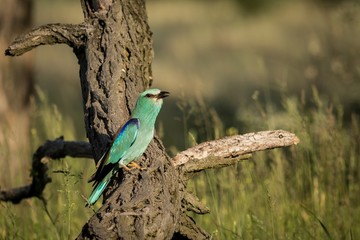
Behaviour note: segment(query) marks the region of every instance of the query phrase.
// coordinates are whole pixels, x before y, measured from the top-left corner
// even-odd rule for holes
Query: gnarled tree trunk
[[[118,127],[122,125],[129,116],[139,93],[148,87],[151,83],[152,42],[145,9],[144,1],[123,0],[123,1],[82,2],[85,15],[86,39],[85,46],[76,51],[80,64],[80,73],[82,85],[86,128],[88,137],[93,147],[95,156],[99,157],[104,152],[106,145],[115,133]],[[155,238],[162,239],[170,239],[175,231],[180,206],[179,199],[179,188],[176,181],[177,175],[167,156],[161,143],[155,139],[150,145],[145,155],[146,159],[141,163],[148,170],[130,174],[119,174],[111,184],[106,193],[108,199],[101,209],[88,222],[84,227],[79,239],[86,238],[115,239],[121,238],[128,239],[134,238],[143,239]]]

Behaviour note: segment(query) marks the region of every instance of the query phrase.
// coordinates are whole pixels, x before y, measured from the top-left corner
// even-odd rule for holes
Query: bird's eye
[[[145,97],[150,98],[154,95],[151,94],[149,93],[145,95]]]

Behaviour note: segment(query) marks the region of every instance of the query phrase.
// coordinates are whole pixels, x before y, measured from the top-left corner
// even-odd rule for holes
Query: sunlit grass
[[[52,180],[45,188],[44,197],[45,201],[35,198],[24,200],[19,204],[15,205],[10,203],[0,203],[0,227],[0,239],[72,239],[78,235],[83,225],[89,217],[93,214],[92,210],[84,207],[85,203],[81,196],[82,194],[86,195],[90,191],[90,187],[83,178],[83,174],[87,178],[93,170],[93,163],[87,159],[78,159],[67,158],[59,160],[49,160],[49,168],[48,173]],[[63,135],[66,140],[74,140],[74,135],[73,122],[69,119],[64,119],[55,105],[49,104],[43,91],[37,88],[37,106],[33,115],[35,124],[31,131],[32,135],[31,139],[33,152],[48,139],[51,140]],[[25,182],[22,184],[27,184],[30,182]]]
[[[255,154],[252,159],[223,169],[209,170],[195,176],[190,182],[188,188],[198,196],[211,210],[210,214],[203,216],[193,216],[199,225],[206,229],[214,239],[356,239],[360,237],[360,203],[358,198],[360,190],[359,174],[360,138],[359,117],[353,114],[350,122],[343,123],[343,113],[341,105],[323,100],[316,88],[313,87],[311,96],[307,101],[298,96],[287,96],[283,94],[281,108],[271,107],[271,102],[263,104],[254,96],[253,102],[242,116],[247,116],[240,121],[245,124],[250,131],[281,128],[296,133],[302,141],[295,147],[268,151]],[[93,166],[91,161],[65,158],[59,161],[49,161],[49,173],[53,180],[46,188],[44,195],[47,204],[38,199],[28,199],[17,205],[2,202],[0,223],[2,227],[0,233],[1,239],[73,239],[80,231],[82,226],[93,213],[91,209],[85,208],[81,194],[86,195],[91,189],[85,180],[92,170],[87,166]],[[204,100],[199,97],[190,101],[179,102],[179,106],[185,111],[192,109],[183,117],[182,121],[191,121],[191,124],[184,123],[187,133],[184,138],[187,148],[202,141],[222,137],[227,133],[237,134],[237,130],[233,127],[225,128],[215,110],[208,107]],[[46,139],[53,139],[63,133],[67,139],[73,139],[71,121],[62,118],[56,107],[49,104],[38,89],[39,101],[35,116],[39,125],[32,131],[34,144],[40,144]],[[261,90],[254,95],[261,95]],[[50,130],[45,132],[42,128]]]
[[[239,163],[235,166],[216,170],[209,170],[196,176],[190,183],[188,187],[205,203],[211,208],[212,212],[207,216],[193,216],[199,224],[211,233],[214,239],[356,239],[360,237],[360,203],[358,199],[360,187],[359,176],[359,158],[360,154],[359,143],[360,136],[358,116],[353,115],[351,122],[344,124],[341,107],[323,101],[314,87],[310,102],[314,103],[312,107],[306,109],[297,96],[284,97],[282,110],[274,112],[273,107],[263,106],[254,97],[254,104],[247,109],[253,113],[244,115],[254,117],[243,120],[251,130],[282,129],[291,131],[297,134],[301,141],[299,145],[285,149],[280,149],[254,154],[252,160]]]

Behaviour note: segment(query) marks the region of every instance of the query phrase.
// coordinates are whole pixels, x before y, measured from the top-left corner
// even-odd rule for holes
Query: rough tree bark
[[[95,160],[99,158],[109,144],[117,128],[125,122],[134,106],[138,93],[149,87],[152,81],[151,65],[152,57],[152,41],[147,19],[144,0],[81,0],[84,13],[84,23],[77,25],[53,24],[40,27],[15,40],[6,51],[7,55],[19,55],[39,45],[64,43],[73,48],[79,62],[85,121],[87,136],[91,144]],[[114,178],[105,194],[105,204],[87,221],[77,239],[206,239],[210,236],[195,224],[193,220],[187,215],[187,211],[193,211],[200,214],[210,211],[198,201],[196,197],[186,192],[186,182],[193,172],[212,167],[222,167],[249,157],[247,154],[256,151],[296,144],[298,140],[295,135],[284,131],[269,131],[228,138],[203,144],[179,154],[172,160],[167,155],[161,142],[156,136],[152,141],[140,162],[141,167],[147,167],[144,171],[135,170],[131,173],[121,172]]]

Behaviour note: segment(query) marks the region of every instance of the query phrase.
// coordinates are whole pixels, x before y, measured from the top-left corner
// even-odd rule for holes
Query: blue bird
[[[90,177],[89,182],[94,181],[94,187],[87,201],[86,207],[87,206],[93,205],[99,198],[109,183],[111,178],[120,168],[124,168],[128,170],[127,166],[128,164],[139,169],[139,165],[134,162],[131,162],[142,156],[154,135],[154,128],[156,119],[163,103],[163,98],[169,96],[169,92],[161,91],[158,89],[149,89],[140,94],[137,100],[136,105],[132,113],[131,118],[127,121],[123,127],[119,129],[111,146],[99,161],[99,162],[96,172]]]

